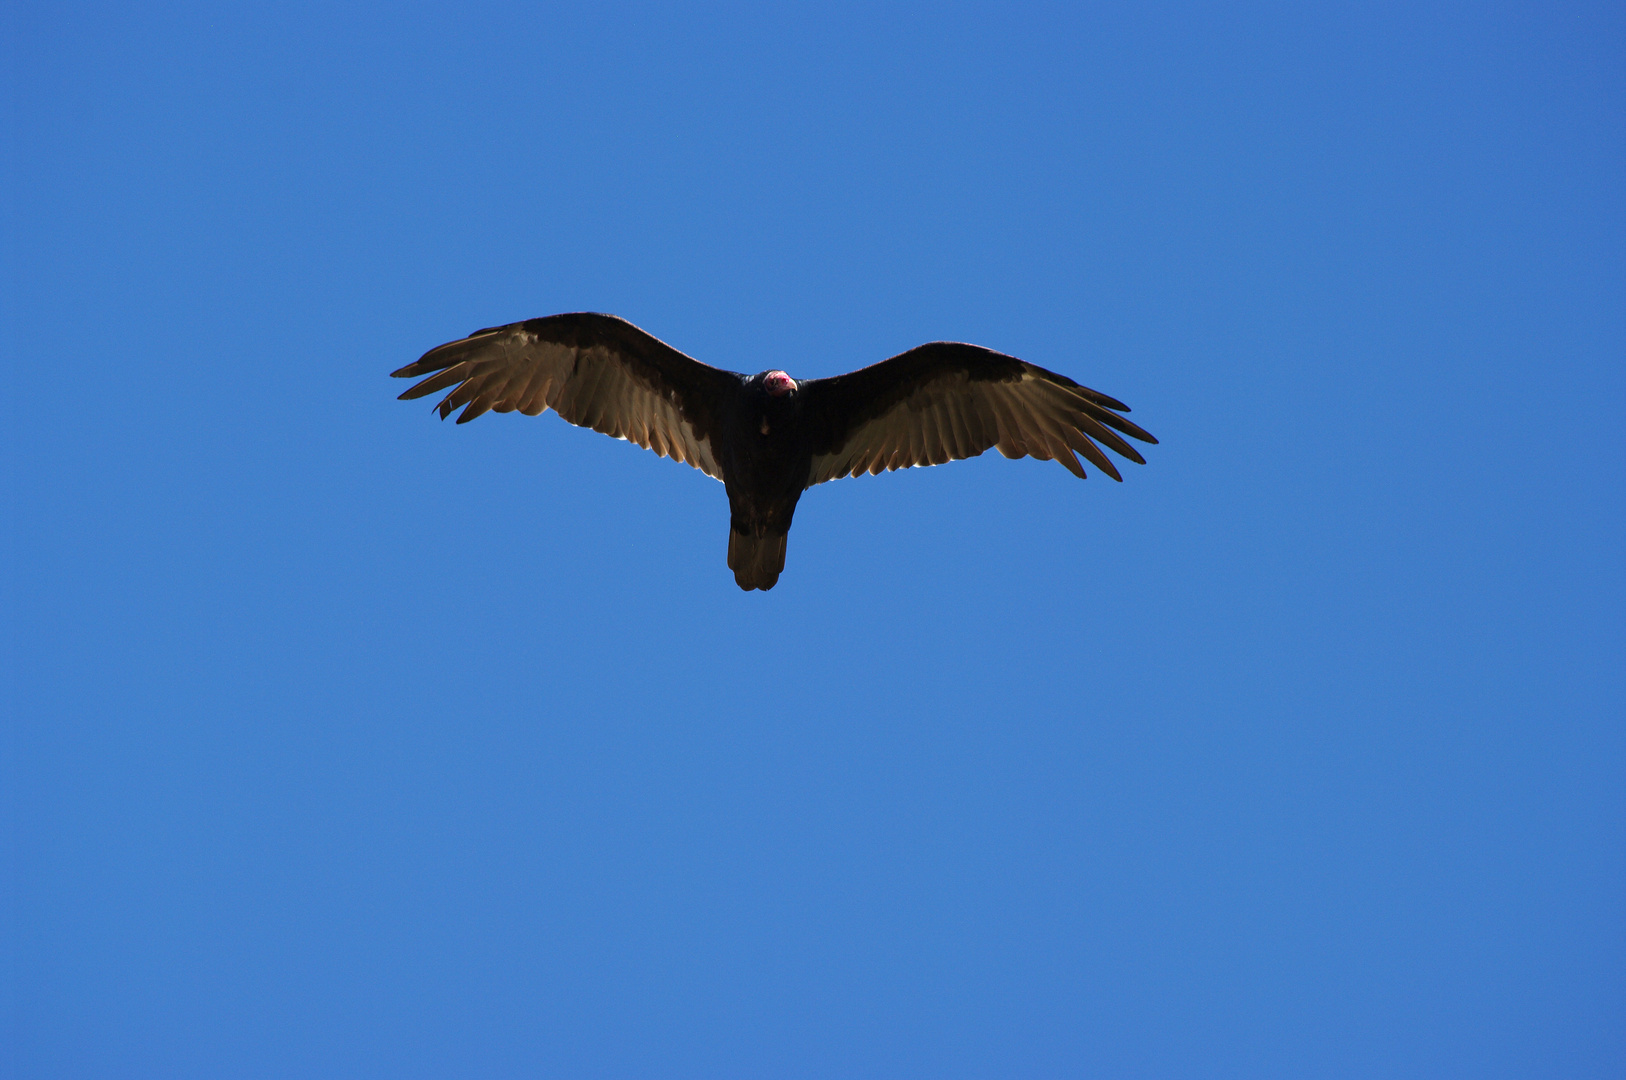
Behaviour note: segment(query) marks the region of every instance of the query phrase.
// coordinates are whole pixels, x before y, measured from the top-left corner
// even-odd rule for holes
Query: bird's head
[[[795,391],[798,383],[785,372],[780,370],[771,370],[763,373],[760,377],[762,385],[768,394],[775,397],[783,397]]]

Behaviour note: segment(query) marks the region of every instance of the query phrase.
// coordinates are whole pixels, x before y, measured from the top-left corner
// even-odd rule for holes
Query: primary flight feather
[[[932,342],[858,371],[830,378],[799,381],[776,369],[749,376],[703,365],[617,316],[570,312],[487,329],[431,350],[393,376],[423,379],[399,396],[406,400],[448,390],[437,407],[443,419],[460,408],[459,425],[491,410],[536,415],[551,407],[568,422],[628,440],[699,469],[724,483],[732,510],[727,562],[742,590],[771,589],[783,569],[787,537],[798,499],[806,488],[837,478],[974,457],[994,446],[1005,456],[1056,460],[1080,478],[1087,475],[1075,452],[1117,481],[1121,476],[1101,446],[1139,464],[1145,460],[1122,435],[1150,444],[1158,440],[1124,417],[1129,407],[1056,373],[977,345]]]

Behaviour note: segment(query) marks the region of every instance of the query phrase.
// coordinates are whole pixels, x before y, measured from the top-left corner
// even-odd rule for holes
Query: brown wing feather
[[[429,351],[418,361],[391,373],[396,377],[427,377],[400,395],[405,401],[449,390],[437,407],[443,419],[460,407],[459,425],[490,411],[538,414],[551,407],[566,421],[627,440],[721,478],[711,440],[716,431],[718,404],[740,376],[704,365],[616,316],[573,312],[487,329]]]
[[[1144,459],[1118,432],[1151,444],[1158,440],[1122,416],[1129,408],[1115,399],[1016,358],[968,344],[939,342],[921,346],[858,372],[801,384],[814,454],[808,486],[859,473],[928,465],[976,456],[993,447],[1006,456],[1057,460],[1080,478],[1086,475],[1074,451],[1116,480],[1122,477],[1097,442],[1132,461],[1144,464]]]

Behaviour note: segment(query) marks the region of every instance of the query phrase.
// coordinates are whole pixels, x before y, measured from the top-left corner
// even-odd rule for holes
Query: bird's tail
[[[744,590],[760,589],[765,591],[774,587],[784,566],[787,543],[787,533],[769,531],[745,533],[731,527],[729,540],[727,560],[729,568],[734,571],[737,584]]]

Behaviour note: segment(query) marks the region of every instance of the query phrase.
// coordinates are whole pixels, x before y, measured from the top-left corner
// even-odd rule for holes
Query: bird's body
[[[767,387],[768,376],[785,374],[772,372],[744,381],[741,393],[734,399],[719,440],[724,452],[720,464],[730,505],[731,526],[728,563],[743,588],[771,588],[783,566],[787,535],[801,494],[806,489],[811,461],[802,414],[802,397],[793,387],[775,394]]]
[[[976,345],[933,342],[848,375],[798,382],[777,369],[750,376],[709,368],[615,316],[574,312],[488,329],[432,350],[394,376],[427,377],[400,396],[406,400],[449,389],[438,407],[443,418],[461,407],[460,424],[490,410],[538,413],[552,407],[569,422],[631,441],[700,469],[725,483],[732,518],[727,561],[742,589],[771,589],[783,568],[787,536],[800,495],[810,486],[843,476],[938,463],[977,455],[994,446],[1007,456],[1055,459],[1083,478],[1074,450],[1116,479],[1122,479],[1095,441],[1138,463],[1144,460],[1117,432],[1154,444],[1157,440],[1120,415],[1128,407],[1055,373]]]

